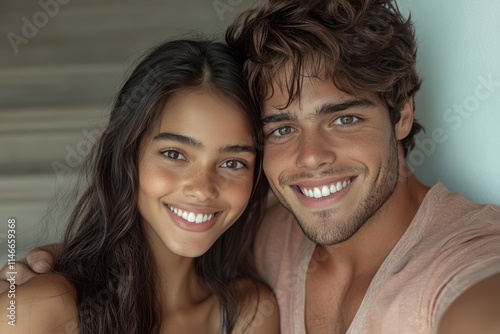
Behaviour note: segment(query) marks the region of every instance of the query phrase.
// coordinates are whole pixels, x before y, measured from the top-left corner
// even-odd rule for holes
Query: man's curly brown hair
[[[272,93],[269,88],[278,80],[278,73],[285,74],[284,87],[289,97],[288,104],[300,96],[302,81],[305,75],[321,78],[331,78],[338,88],[350,94],[361,93],[375,94],[387,106],[392,124],[399,122],[401,108],[418,91],[421,82],[416,70],[416,41],[410,18],[405,19],[394,1],[388,0],[268,0],[262,7],[244,12],[231,24],[226,33],[226,42],[245,58],[245,69],[249,82],[249,88],[254,99],[261,102]],[[415,119],[410,133],[402,141],[405,156],[414,146],[414,136],[423,128]]]

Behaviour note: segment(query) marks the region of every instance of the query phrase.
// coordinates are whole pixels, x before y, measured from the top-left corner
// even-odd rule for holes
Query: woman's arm
[[[75,291],[68,281],[58,274],[37,275],[21,286],[12,286],[5,292],[0,295],[0,312],[5,314],[0,314],[0,333],[7,334],[13,333],[26,334],[59,333],[74,334],[78,334],[78,317],[77,313]]]

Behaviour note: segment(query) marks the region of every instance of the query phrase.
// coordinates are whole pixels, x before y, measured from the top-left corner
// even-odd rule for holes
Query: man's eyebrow
[[[219,149],[219,153],[243,153],[241,152],[247,153],[247,152],[252,154],[255,155],[256,155],[256,151],[254,147],[250,146],[242,145],[229,145]]]
[[[326,103],[319,107],[316,111],[316,116],[322,116],[333,113],[347,110],[351,108],[360,107],[368,107],[376,105],[372,101],[362,98],[353,99],[338,103]],[[285,112],[268,116],[263,118],[262,121],[263,125],[271,123],[277,123],[287,121],[293,121],[297,120],[297,116],[293,115],[289,112]]]
[[[297,118],[294,114],[293,116],[290,112],[286,112],[284,113],[280,113],[268,116],[263,118],[262,121],[263,125],[265,125],[271,123],[276,123],[286,121],[296,120]]]
[[[359,98],[354,99],[339,103],[326,103],[324,104],[316,110],[316,116],[322,116],[327,115],[333,113],[344,111],[352,108],[359,107],[370,107],[375,105],[373,102],[367,99]]]
[[[177,134],[169,133],[163,132],[165,133],[160,133],[156,135],[153,139],[154,140],[165,140],[172,141],[183,144],[191,146],[196,148],[199,149],[203,148],[203,144],[197,140],[193,138]]]

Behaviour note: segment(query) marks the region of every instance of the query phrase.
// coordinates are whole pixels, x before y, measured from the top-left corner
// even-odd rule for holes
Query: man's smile
[[[344,180],[328,183],[322,185],[316,186],[309,186],[295,185],[301,192],[305,196],[311,198],[320,198],[328,196],[341,190],[351,183],[352,177]]]

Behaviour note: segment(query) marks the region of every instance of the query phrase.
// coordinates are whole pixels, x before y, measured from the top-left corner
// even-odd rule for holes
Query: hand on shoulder
[[[57,257],[61,247],[61,244],[50,244],[35,248],[28,253],[27,257],[21,260],[16,262],[16,284],[21,285],[28,281],[33,277],[39,274],[43,274],[52,272],[55,258]],[[0,270],[0,294],[10,289],[10,284],[7,280],[10,272],[9,266],[6,262]]]
[[[246,279],[242,279],[237,282],[236,287],[241,308],[240,310],[241,314],[236,324],[234,333],[256,333],[264,333],[269,334],[276,333],[280,333],[279,309],[275,295],[267,286],[262,283],[253,281]]]
[[[69,282],[61,275],[52,273],[52,274],[37,275],[21,286],[16,286],[0,295],[0,309],[8,313],[0,317],[0,332],[5,334],[10,333],[36,334],[39,333],[66,333],[70,334],[78,332],[78,320],[75,291]]]

